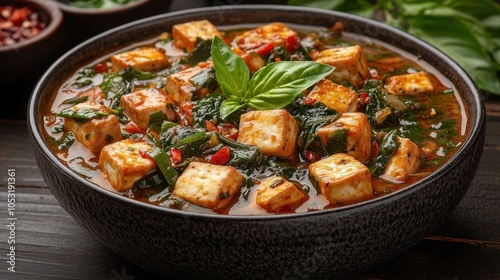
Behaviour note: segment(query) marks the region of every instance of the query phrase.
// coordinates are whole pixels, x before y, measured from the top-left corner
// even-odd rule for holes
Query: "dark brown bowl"
[[[65,19],[65,23],[63,28],[69,42],[75,45],[91,37],[115,27],[143,18],[167,12],[170,6],[171,0],[137,0],[128,4],[107,9],[85,8],[76,7],[65,3],[61,0],[56,0],[64,14]]]
[[[47,184],[64,209],[70,213],[78,223],[109,248],[130,261],[170,279],[332,279],[369,269],[394,257],[414,245],[444,220],[464,196],[475,173],[483,149],[485,117],[483,101],[479,91],[468,75],[451,59],[431,46],[399,30],[383,24],[348,14],[301,7],[258,6],[234,6],[198,9],[161,15],[126,25],[97,36],[72,50],[61,58],[46,72],[34,91],[29,107],[29,130],[37,161]],[[171,29],[173,24],[206,18],[218,26],[246,23],[262,23],[276,21],[310,25],[331,26],[337,21],[343,21],[348,31],[376,38],[407,51],[432,64],[435,68],[452,81],[462,96],[468,119],[468,134],[459,151],[441,168],[423,180],[400,191],[367,202],[340,208],[308,213],[273,216],[231,216],[190,213],[144,204],[110,192],[83,179],[59,161],[49,148],[43,136],[43,121],[40,113],[50,100],[62,80],[79,67],[118,47],[145,39]]]
[[[26,6],[30,7],[34,10],[39,11],[43,14],[42,19],[47,26],[40,33],[27,40],[21,41],[12,45],[0,46],[0,86],[11,85],[22,83],[32,82],[33,87],[41,74],[63,53],[57,53],[57,50],[61,47],[63,38],[60,29],[63,19],[63,14],[56,3],[52,1],[22,0],[0,0],[0,6],[9,5],[21,6]]]

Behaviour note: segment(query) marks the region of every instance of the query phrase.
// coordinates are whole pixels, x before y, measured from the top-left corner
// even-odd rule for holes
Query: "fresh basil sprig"
[[[222,39],[215,37],[212,43],[211,53],[217,78],[226,99],[222,102],[220,110],[220,117],[224,119],[231,114],[242,107],[247,106],[255,110],[266,110],[279,109],[287,105],[306,89],[325,77],[335,69],[330,66],[311,61],[286,61],[271,63],[260,69],[251,76],[249,68],[242,59],[232,51]]]

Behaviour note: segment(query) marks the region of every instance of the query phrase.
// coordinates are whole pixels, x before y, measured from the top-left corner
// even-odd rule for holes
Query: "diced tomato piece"
[[[316,60],[317,59],[320,52],[318,52],[320,51],[316,49],[312,49],[310,52],[310,55],[312,60]]]
[[[222,148],[213,155],[212,156],[210,160],[211,163],[218,165],[222,165],[226,163],[230,160],[231,154],[231,149],[227,146],[223,146]]]
[[[170,149],[170,154],[171,160],[173,164],[177,164],[182,162],[183,158],[180,150],[175,148],[171,148],[173,149]]]
[[[207,130],[208,131],[218,131],[218,130],[217,126],[210,121],[206,120],[205,123]]]
[[[257,48],[254,52],[262,56],[264,56],[268,54],[272,51],[273,51],[274,47],[274,43],[272,42],[267,44],[266,44]]]
[[[124,129],[129,133],[135,134],[136,133],[140,133],[144,134],[146,132],[143,129],[139,128],[136,124],[132,123],[128,123],[125,127]]]
[[[99,63],[94,66],[94,70],[98,73],[102,73],[107,72],[108,68],[106,62],[102,62],[100,63]]]
[[[298,50],[299,44],[298,36],[291,36],[287,38],[286,38],[285,42],[285,46],[287,50],[290,54],[291,54]]]

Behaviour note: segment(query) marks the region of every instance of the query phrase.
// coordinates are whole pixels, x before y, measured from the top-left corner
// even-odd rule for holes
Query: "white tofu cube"
[[[224,210],[230,203],[234,202],[233,198],[238,194],[242,186],[244,177],[232,166],[223,166],[200,162],[191,162],[177,180],[175,184],[173,195],[177,196],[189,202],[202,207],[208,208],[216,212]]]
[[[120,105],[133,122],[134,121],[140,129],[147,129],[150,124],[150,115],[159,112],[163,112],[169,121],[173,121],[176,117],[176,113],[173,106],[166,106],[173,103],[166,95],[159,90],[154,88],[149,88],[143,90],[137,91],[124,95],[120,98]]]
[[[154,160],[149,157],[142,156],[142,154],[149,151],[152,147],[151,145],[145,142],[136,142],[130,139],[126,139],[106,146],[102,150],[100,155],[98,164],[99,166],[106,176],[112,187],[121,192],[125,192],[133,188],[135,182],[143,177],[157,166]]]
[[[372,136],[370,124],[365,114],[357,112],[345,113],[341,115],[341,117],[331,124],[318,128],[317,133],[323,145],[327,146],[332,144],[332,141],[337,139],[332,139],[336,132],[340,130],[347,130],[347,142],[345,143],[346,153],[363,162],[368,162],[371,158],[371,142]]]
[[[349,88],[335,83],[327,79],[323,79],[317,83],[308,95],[308,97],[312,99],[320,102],[324,104],[328,107],[335,110],[341,114],[345,112],[355,112],[357,109],[357,93]]]
[[[118,141],[122,139],[122,135],[118,119],[115,115],[107,115],[107,116],[95,118],[85,122],[76,121],[72,118],[66,117],[64,120],[64,127],[68,130],[72,132],[77,140],[93,153],[97,155],[105,145]],[[109,109],[103,105],[88,103],[81,103],[73,106],[74,111],[85,110],[97,110],[107,114],[109,113]]]
[[[239,126],[239,134],[237,140],[239,142],[259,147],[264,155],[281,157],[282,158],[288,158],[292,156],[295,150],[296,142],[299,130],[296,120],[285,110],[263,110],[261,111],[251,111],[246,113],[241,116]]]
[[[156,48],[152,47],[144,47],[113,55],[111,58],[113,69],[116,72],[126,68],[131,67],[137,70],[144,71],[158,71],[168,67],[170,63],[165,53]]]
[[[397,140],[400,144],[398,148],[392,156],[389,161],[384,171],[383,178],[391,179],[395,179],[397,181],[403,182],[407,180],[409,175],[415,173],[418,169],[420,165],[420,156],[419,147],[408,138],[402,138],[398,137]]]
[[[436,77],[428,73],[424,72],[418,72],[418,73],[399,75],[388,77],[385,81],[385,87],[388,92],[394,95],[415,95],[421,93],[438,93],[444,91],[446,88]]]
[[[365,80],[370,77],[368,65],[367,61],[361,46],[357,45],[353,46],[327,49],[320,52],[316,60],[317,62],[333,66],[336,69],[327,77],[335,82],[340,83],[344,81],[348,82],[359,90],[363,85]]]
[[[188,52],[191,52],[196,46],[198,39],[205,40],[213,39],[216,36],[223,38],[222,34],[220,33],[214,25],[207,20],[202,20],[198,21],[194,21],[181,24],[177,24],[173,26],[172,31],[173,41],[174,45],[178,48],[184,49]]]
[[[203,71],[213,67],[213,62],[201,62],[193,67],[189,68],[168,76],[166,86],[166,90],[170,98],[179,106],[186,102],[191,101],[194,96],[202,98],[208,94],[209,92],[197,89],[195,85],[192,83],[191,78]]]
[[[258,190],[257,189],[256,203],[270,213],[274,213],[293,212],[309,198],[307,194],[303,191],[295,184],[279,176],[275,176],[267,179],[261,183]]]
[[[246,52],[254,51],[260,47],[266,46],[271,43],[275,46],[280,46],[291,47],[290,44],[298,44],[298,34],[294,30],[290,28],[286,25],[280,22],[276,22],[267,24],[251,30],[244,32],[236,37],[233,42],[241,49]]]
[[[369,169],[362,163],[351,156],[343,153],[339,153],[313,163],[309,167],[310,174],[317,182],[321,192],[329,201],[333,205],[346,205],[366,200],[373,197],[373,192],[371,180],[371,175]]]

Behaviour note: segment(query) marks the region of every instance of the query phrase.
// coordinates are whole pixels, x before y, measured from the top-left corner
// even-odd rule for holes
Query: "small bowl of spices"
[[[10,105],[0,112],[0,117],[21,118],[25,117],[28,100],[32,89],[41,75],[65,51],[65,38],[62,30],[63,14],[56,2],[51,0],[0,0],[0,86]]]
[[[33,73],[42,73],[61,53],[57,51],[62,44],[60,39],[54,41],[55,35],[59,35],[58,39],[63,37],[58,34],[63,18],[63,15],[58,6],[54,1],[41,0],[0,0],[0,57],[1,65],[0,70],[1,84],[12,84],[17,83],[22,79],[26,79],[28,71],[31,77]]]

